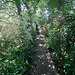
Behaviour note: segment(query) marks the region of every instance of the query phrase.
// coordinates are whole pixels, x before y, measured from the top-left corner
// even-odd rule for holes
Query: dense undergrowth
[[[36,36],[37,35],[33,34],[34,29],[33,31],[30,26],[29,30],[28,28],[27,30],[27,25],[28,25],[25,19],[24,18],[27,15],[23,16],[22,20],[23,19],[23,21],[21,21],[21,17],[17,15],[17,14],[14,9],[16,9],[16,6],[15,5],[11,3],[7,3],[5,8],[5,5],[3,5],[4,9],[0,10],[0,75],[28,75],[28,70],[30,69],[31,65],[31,61],[35,48],[35,43],[36,45],[35,38],[36,40]]]
[[[2,34],[4,38],[3,37],[1,41],[0,39],[0,75],[19,75],[17,74],[21,75],[25,74],[26,75],[28,71],[28,68],[29,70],[31,63],[30,65],[30,61],[32,58],[33,53],[35,49],[35,41],[33,39],[31,34],[27,31],[24,30],[25,29],[23,28],[22,28],[22,25],[21,27],[24,31],[21,32],[20,30],[20,33],[18,33],[18,30],[17,32],[18,34],[14,34],[14,33],[9,31],[10,26],[9,28],[6,28],[6,30],[7,30],[11,33],[9,34],[8,32],[8,37],[7,37],[3,34]],[[11,35],[15,36],[13,37],[13,39]],[[15,30],[13,28],[10,29]],[[3,32],[5,32],[4,30]]]
[[[47,45],[50,52],[52,52],[52,58],[54,62],[56,67],[59,74],[60,75],[74,75],[75,73],[75,69],[74,64],[75,60],[74,62],[75,56],[75,50],[74,52],[75,48],[75,41],[74,43],[75,39],[75,32],[74,34],[75,30],[75,25],[74,21],[75,23],[74,19],[75,15],[70,13],[69,12],[68,10],[66,13],[64,12],[64,15],[62,15],[63,13],[59,12],[59,14],[63,16],[60,17],[61,18],[57,17],[55,18],[54,16],[54,19],[51,25],[48,30],[49,31],[45,33],[46,40],[45,41]],[[54,14],[55,16],[56,11]]]
[[[46,39],[45,41],[50,52],[52,52],[52,58],[55,63],[57,69],[59,74],[62,75],[74,75],[75,73],[74,61],[75,57],[75,32],[74,34],[75,30],[75,1],[73,0],[0,0],[0,75],[28,75],[28,72],[31,65],[31,59],[32,59],[35,48],[36,42],[36,31],[40,29],[39,28],[41,29],[40,32],[42,31],[44,34]]]
[[[30,61],[32,58],[33,53],[35,49],[35,41],[33,39],[31,34],[23,28],[22,27],[21,25],[21,29],[19,26],[19,29],[15,31],[14,30],[14,28],[12,27],[10,31],[10,29],[10,25],[8,29],[7,27],[6,30],[9,32],[2,31],[6,33],[4,34],[8,33],[8,36],[4,36],[6,35],[2,34],[3,37],[0,41],[0,75],[21,75],[25,74],[26,75],[28,72],[28,68],[29,70],[31,63],[30,65]],[[16,34],[13,33],[13,31],[16,32],[19,34],[14,33]],[[24,30],[22,32],[19,30],[23,29],[21,30]],[[21,32],[19,33],[18,33],[19,31]],[[13,30],[12,32],[11,30]],[[13,36],[15,37],[12,37]]]

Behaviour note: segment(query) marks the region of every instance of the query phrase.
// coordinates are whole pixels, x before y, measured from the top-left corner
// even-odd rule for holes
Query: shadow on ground
[[[29,73],[31,73],[28,75],[57,75],[55,68],[55,67],[52,60],[49,52],[48,52],[44,43],[44,37],[41,33],[40,35],[37,35],[37,41],[36,50],[34,54],[34,56],[32,60],[32,64],[31,69]]]

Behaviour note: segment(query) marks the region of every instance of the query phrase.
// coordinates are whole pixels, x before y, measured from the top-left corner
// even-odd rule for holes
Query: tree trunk
[[[18,15],[22,16],[21,15],[21,5],[20,0],[18,2],[17,10],[18,8]]]

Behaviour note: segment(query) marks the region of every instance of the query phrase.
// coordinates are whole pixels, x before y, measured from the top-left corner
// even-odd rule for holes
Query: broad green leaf
[[[20,0],[14,0],[17,7],[18,7],[19,1]]]
[[[50,8],[54,8],[58,2],[58,0],[49,0],[48,5],[52,7]]]

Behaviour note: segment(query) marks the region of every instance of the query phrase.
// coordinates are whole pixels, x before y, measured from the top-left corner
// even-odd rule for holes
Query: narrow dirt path
[[[37,43],[36,48],[37,48],[34,54],[34,56],[32,60],[32,64],[30,72],[30,75],[58,75],[56,74],[55,65],[54,67],[53,62],[51,58],[50,54],[47,50],[44,44],[44,37],[41,33],[40,35],[37,35]]]

